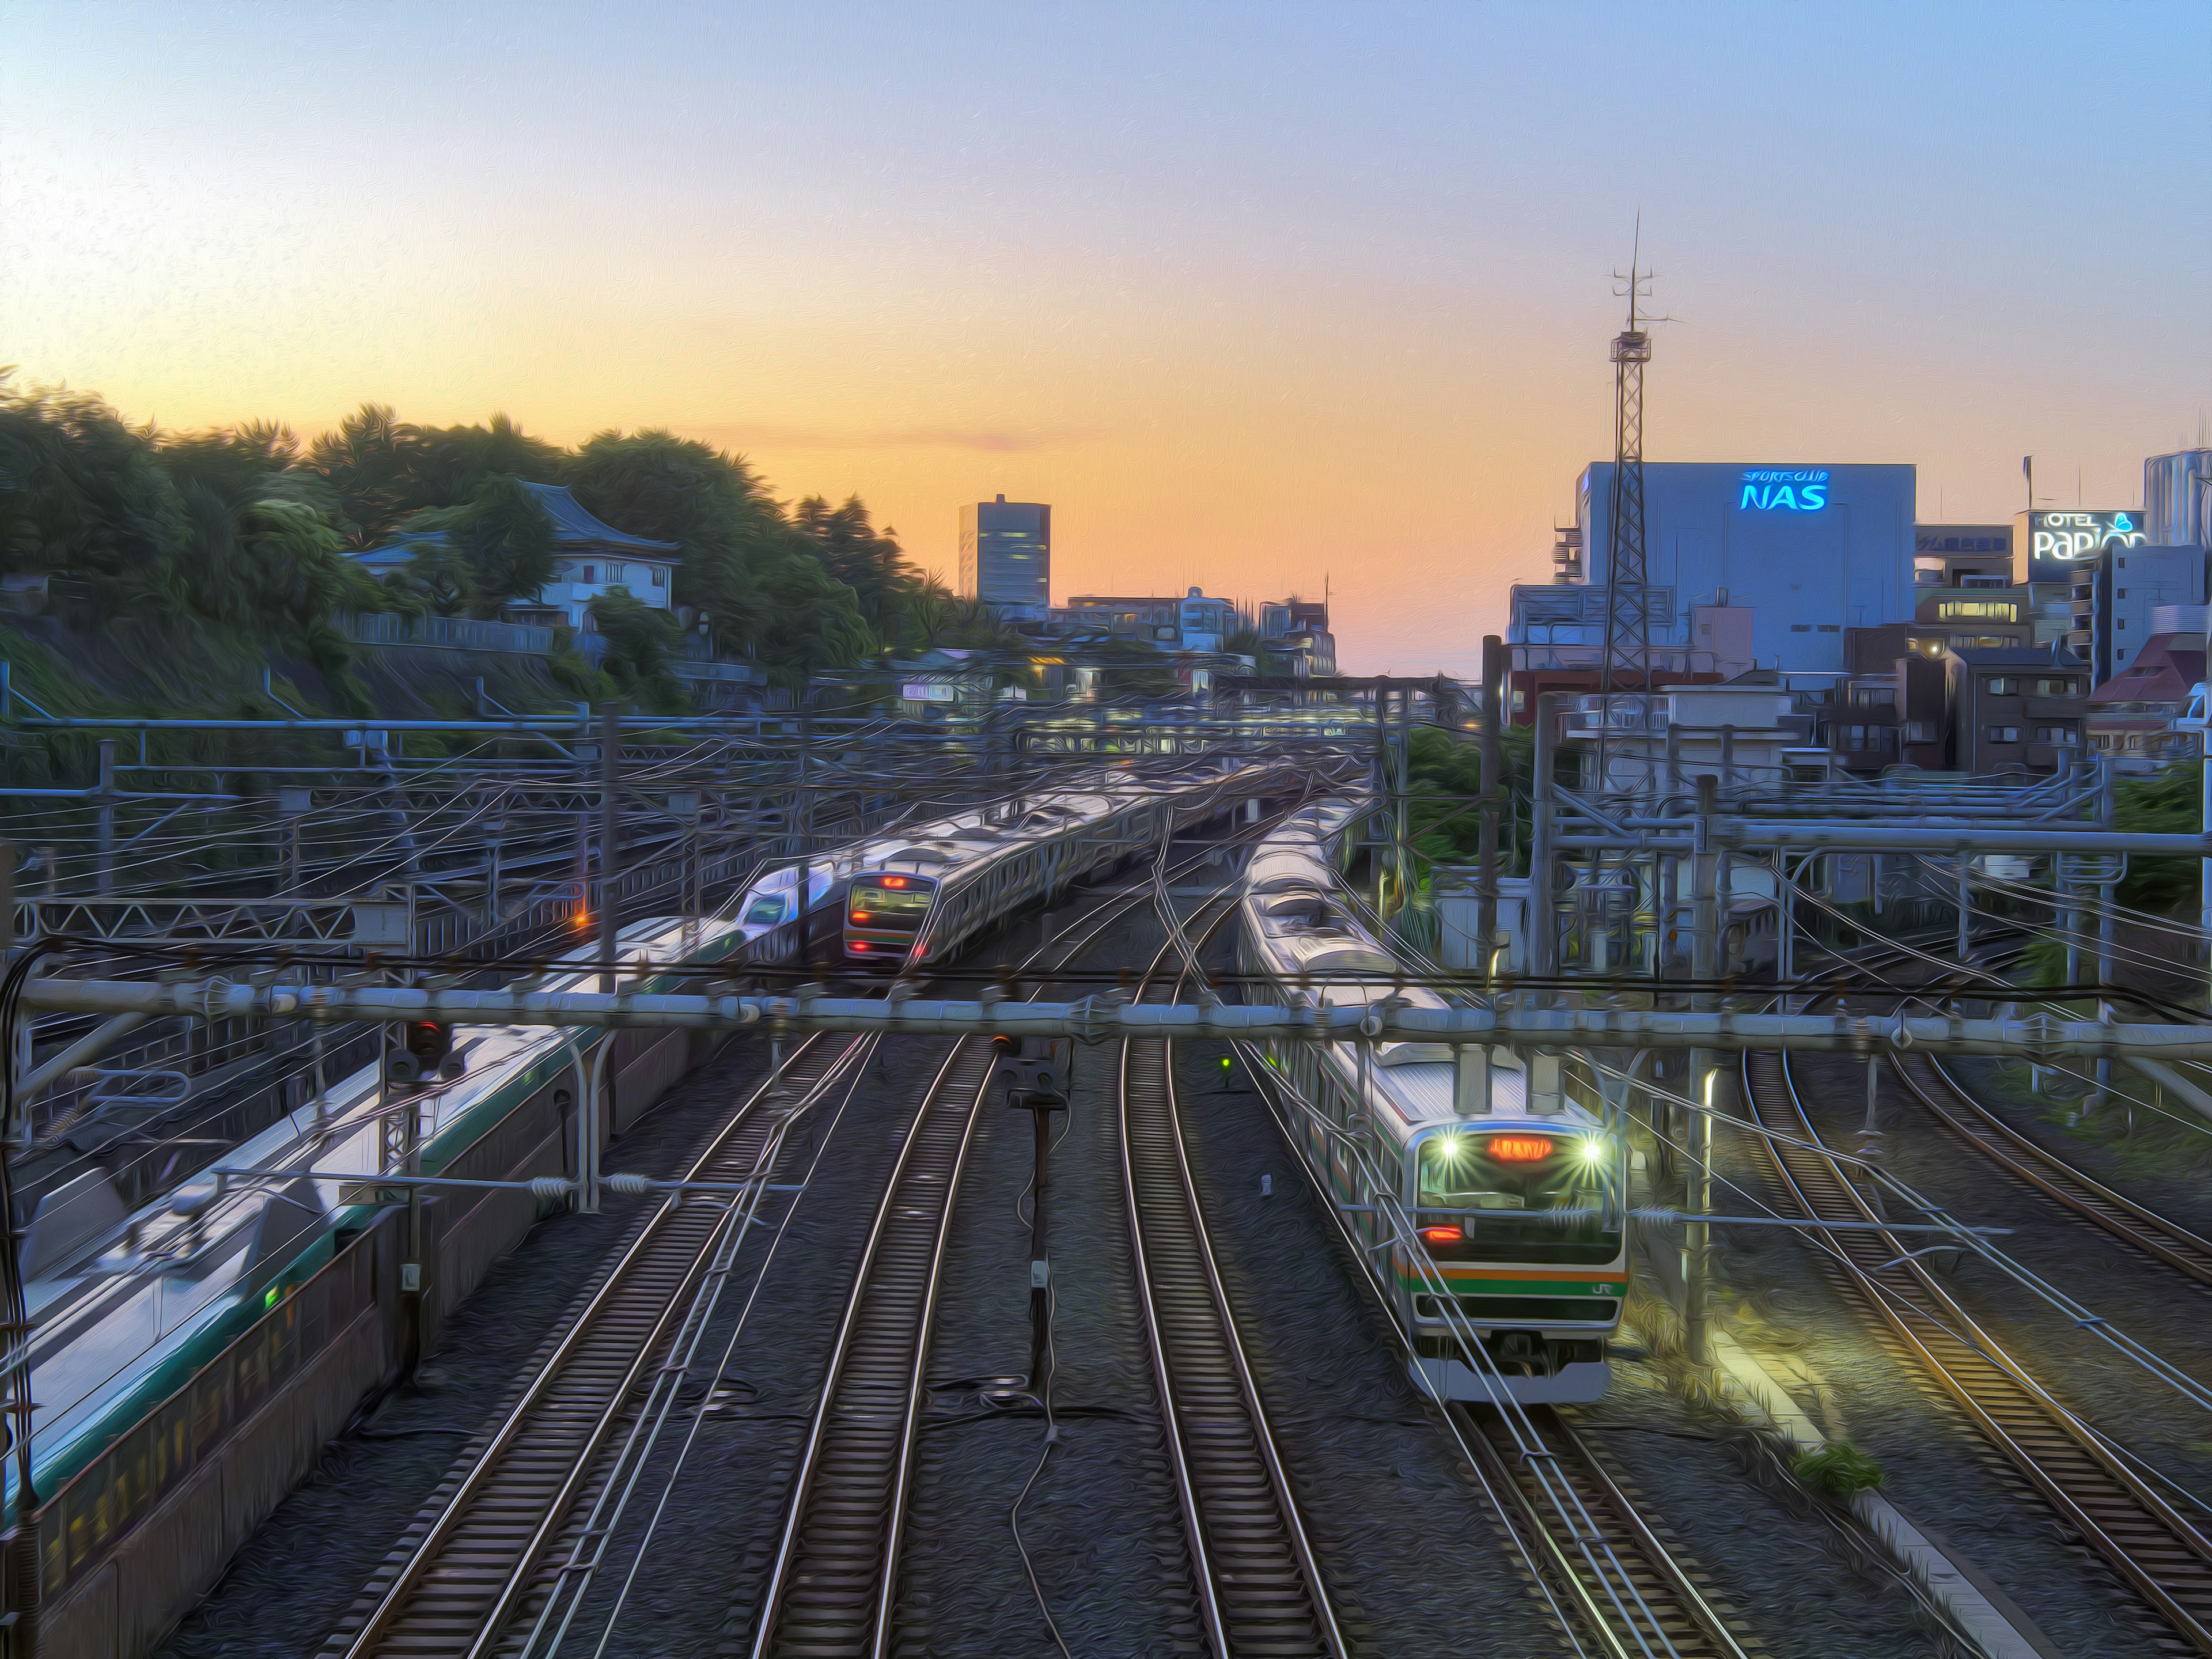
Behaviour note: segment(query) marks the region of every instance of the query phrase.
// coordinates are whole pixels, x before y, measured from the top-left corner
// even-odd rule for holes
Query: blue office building
[[[1751,647],[1758,665],[1792,671],[1841,671],[1844,629],[1911,618],[1915,601],[1916,470],[1912,465],[1774,463],[1647,463],[1644,467],[1646,586],[1655,591],[1650,624],[1653,646],[1691,648],[1692,611],[1717,605],[1753,610]],[[1599,590],[1608,581],[1614,463],[1589,465],[1577,482],[1576,511],[1580,559],[1565,567],[1567,581],[1514,589],[1514,638],[1569,643],[1557,625],[1528,631],[1541,613],[1559,611],[1563,586]],[[1602,596],[1589,591],[1571,632],[1591,632],[1589,646],[1602,645]]]

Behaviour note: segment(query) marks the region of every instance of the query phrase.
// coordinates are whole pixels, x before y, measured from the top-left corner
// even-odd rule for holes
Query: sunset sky
[[[367,398],[441,424],[503,411],[562,441],[610,426],[664,425],[743,452],[781,497],[860,493],[924,565],[953,574],[959,503],[1000,493],[1054,505],[1054,592],[1206,590],[1253,599],[1334,586],[1340,655],[1352,672],[1469,672],[1515,579],[1540,580],[1578,468],[1610,451],[1612,283],[1640,211],[1662,325],[1650,385],[1646,455],[1656,459],[1917,463],[1922,519],[2005,517],[2022,505],[2021,455],[2062,504],[2135,505],[2144,455],[2194,441],[2212,403],[2212,5],[2038,6],[1109,5],[614,7],[14,3],[0,74],[0,360],[173,427],[276,416],[312,432]]]

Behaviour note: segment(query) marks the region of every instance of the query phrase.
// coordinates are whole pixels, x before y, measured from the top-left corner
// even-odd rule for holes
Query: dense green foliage
[[[2150,776],[2122,778],[2115,784],[2114,824],[2122,831],[2195,834],[2202,830],[2202,763],[2179,763]],[[2130,856],[2126,874],[2115,889],[2115,899],[2122,907],[2195,921],[2201,893],[2200,861],[2191,857]],[[2051,987],[2064,982],[2065,944],[2053,931],[2031,939],[2024,957],[2027,983]],[[2115,971],[2116,981],[2124,983],[2138,981],[2124,954]],[[2094,978],[2094,960],[2081,969],[2084,979]]]
[[[2123,831],[2197,834],[2202,830],[2202,762],[2179,763],[2154,775],[2119,780],[2115,787],[2115,825]],[[2117,890],[2118,902],[2130,908],[2165,915],[2195,914],[2200,892],[2200,861],[2191,858],[2147,857],[2130,859],[2129,871]]]
[[[1476,735],[1416,726],[1409,736],[1409,823],[1414,847],[1429,860],[1445,864],[1473,864],[1479,854],[1481,809],[1472,799],[1484,793],[1479,740]],[[1525,872],[1529,773],[1533,757],[1533,730],[1508,725],[1500,734],[1501,781],[1510,795],[1510,809],[1500,814],[1500,848],[1511,873]]]
[[[501,414],[483,425],[416,426],[371,403],[303,447],[289,428],[263,422],[187,434],[131,426],[96,397],[63,391],[15,388],[0,371],[0,574],[44,574],[87,624],[196,616],[217,626],[284,641],[341,676],[349,654],[335,620],[345,610],[495,617],[505,602],[531,595],[553,571],[553,526],[524,482],[567,483],[588,509],[622,531],[678,545],[675,601],[696,611],[718,648],[753,656],[775,683],[798,687],[813,674],[938,646],[1020,648],[1020,636],[908,563],[890,530],[878,530],[857,497],[836,506],[813,496],[784,510],[738,456],[663,430],[603,431],[573,451],[527,434]],[[607,608],[614,678],[626,686],[661,684],[678,643],[672,621],[636,603]],[[395,543],[410,550],[409,564],[377,582],[347,553]]]
[[[1842,1503],[1860,1491],[1879,1489],[1885,1482],[1885,1474],[1877,1460],[1849,1440],[1840,1440],[1798,1455],[1791,1467],[1800,1480],[1812,1490]]]
[[[676,650],[679,631],[671,614],[619,591],[593,599],[590,609],[596,628],[609,643],[605,668],[626,694],[665,696],[673,688],[668,669]]]

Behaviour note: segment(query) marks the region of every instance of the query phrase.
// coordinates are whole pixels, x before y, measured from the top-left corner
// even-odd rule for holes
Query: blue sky
[[[315,428],[370,397],[419,420],[478,419],[495,408],[563,440],[610,425],[669,424],[744,451],[781,495],[860,493],[927,564],[951,570],[959,501],[999,492],[1054,501],[1059,592],[1188,585],[1255,598],[1333,583],[1347,661],[1364,669],[1466,668],[1515,578],[1540,579],[1578,467],[1609,448],[1611,283],[1640,211],[1661,311],[1646,443],[1653,459],[1917,463],[1924,519],[2006,515],[2021,505],[2020,456],[2066,504],[2133,504],[2144,455],[2192,441],[2212,404],[2210,7],[1039,6],[607,8],[542,6],[67,6],[17,3],[0,73],[0,362],[105,393],[132,416],[185,426],[270,415]]]

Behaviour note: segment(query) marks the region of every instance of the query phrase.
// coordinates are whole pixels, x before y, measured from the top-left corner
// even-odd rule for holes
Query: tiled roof
[[[2095,689],[2091,695],[2090,702],[2180,702],[2187,697],[2192,687],[2204,678],[2205,658],[2200,636],[2169,634],[2153,635],[2138,653],[2136,662]]]
[[[619,530],[598,519],[580,503],[567,487],[526,481],[520,481],[534,495],[553,524],[555,549],[565,552],[601,550],[626,553],[675,563],[678,544],[641,538]],[[442,531],[402,535],[385,546],[351,555],[356,561],[377,568],[406,563],[415,545],[447,540]]]
[[[599,546],[641,553],[675,554],[678,544],[629,535],[599,520],[580,503],[567,487],[525,481],[525,487],[535,494],[554,523],[556,545],[565,549]]]

